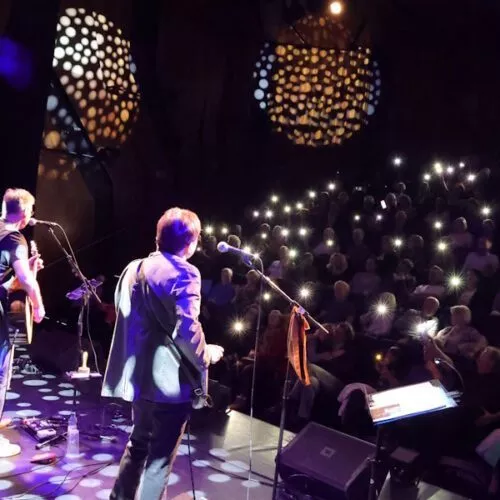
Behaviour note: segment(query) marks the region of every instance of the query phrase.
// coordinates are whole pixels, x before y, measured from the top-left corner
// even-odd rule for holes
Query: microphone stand
[[[262,260],[258,257],[254,258],[245,255],[242,260],[248,266],[255,270],[263,281],[289,303],[292,308],[297,307],[300,314],[304,316],[307,321],[327,333],[329,331],[316,320],[296,301],[292,298],[267,276],[262,272],[263,268]],[[272,500],[277,500],[277,488],[279,472],[279,462],[283,446],[286,417],[286,409],[288,400],[291,381],[289,375],[289,362],[288,360],[282,394],[282,400],[279,431],[275,470],[273,482]],[[287,345],[289,345],[290,339],[290,328],[288,331]],[[254,260],[260,262],[259,266],[254,265]]]
[[[82,342],[83,332],[84,314],[89,305],[89,300],[92,295],[98,303],[102,302],[95,292],[95,291],[87,278],[83,274],[77,263],[73,257],[64,247],[54,231],[53,227],[48,227],[49,231],[60,248],[64,255],[73,273],[82,283],[83,294],[80,307],[77,324],[78,348],[79,357],[74,371],[78,371],[79,363],[82,358],[83,350]],[[76,402],[76,389],[75,391],[75,404]]]

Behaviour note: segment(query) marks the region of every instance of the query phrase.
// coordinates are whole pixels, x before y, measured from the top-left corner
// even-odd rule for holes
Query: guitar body
[[[32,341],[34,328],[33,311],[33,306],[31,300],[27,295],[25,303],[25,324],[27,339],[27,343],[31,345]],[[30,252],[32,257],[38,257],[39,255],[38,249],[36,244],[33,240],[30,243]],[[36,264],[33,272],[36,278],[37,271],[36,270]]]

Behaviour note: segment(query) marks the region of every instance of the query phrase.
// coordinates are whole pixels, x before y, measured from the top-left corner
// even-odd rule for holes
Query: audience
[[[327,326],[327,333],[315,328],[306,337],[311,384],[307,387],[295,379],[290,396],[297,406],[299,428],[312,418],[359,435],[373,435],[365,400],[365,394],[433,378],[441,381],[446,388],[464,390],[464,404],[469,416],[456,420],[461,432],[473,434],[475,447],[484,434],[500,427],[500,352],[495,346],[500,345],[500,282],[497,233],[492,211],[482,218],[480,210],[486,200],[477,199],[486,180],[468,181],[465,172],[457,168],[454,178],[447,176],[445,182],[431,176],[416,186],[410,182],[385,182],[395,190],[388,193],[376,187],[336,188],[301,201],[302,205],[273,206],[273,227],[262,218],[270,205],[259,207],[259,220],[248,211],[251,220],[245,225],[231,228],[232,235],[225,237],[234,247],[249,247],[262,257],[265,274]],[[208,338],[226,338],[226,365],[236,402],[233,407],[247,412],[253,371],[257,372],[255,411],[264,418],[271,418],[279,404],[287,357],[287,325],[290,305],[268,286],[261,287],[261,280],[254,270],[247,271],[238,258],[220,259],[216,252],[217,238],[211,234],[202,237],[202,247],[195,257],[204,281],[204,325]],[[253,347],[258,332],[259,308],[264,312],[257,351]],[[243,323],[236,338],[230,326],[236,319]],[[334,418],[338,412],[342,422]]]

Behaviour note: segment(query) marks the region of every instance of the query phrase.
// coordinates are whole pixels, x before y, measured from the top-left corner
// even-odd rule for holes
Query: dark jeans
[[[172,404],[168,403],[156,403],[140,399],[132,404],[133,429],[121,460],[118,476],[110,496],[110,500],[160,500],[165,493],[169,474],[188,419],[192,408],[191,403]]]

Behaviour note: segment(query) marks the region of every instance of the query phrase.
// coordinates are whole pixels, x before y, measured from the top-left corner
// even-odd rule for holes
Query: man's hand
[[[45,315],[45,310],[43,306],[39,306],[41,307],[35,308],[33,310],[33,318],[34,322],[39,323],[44,319]]]
[[[30,270],[35,273],[40,270],[44,268],[44,264],[42,259],[37,255],[33,255],[28,261]]]
[[[208,356],[211,364],[214,364],[221,360],[224,354],[224,348],[218,345],[210,344],[209,343],[206,347],[206,353],[208,353]]]

